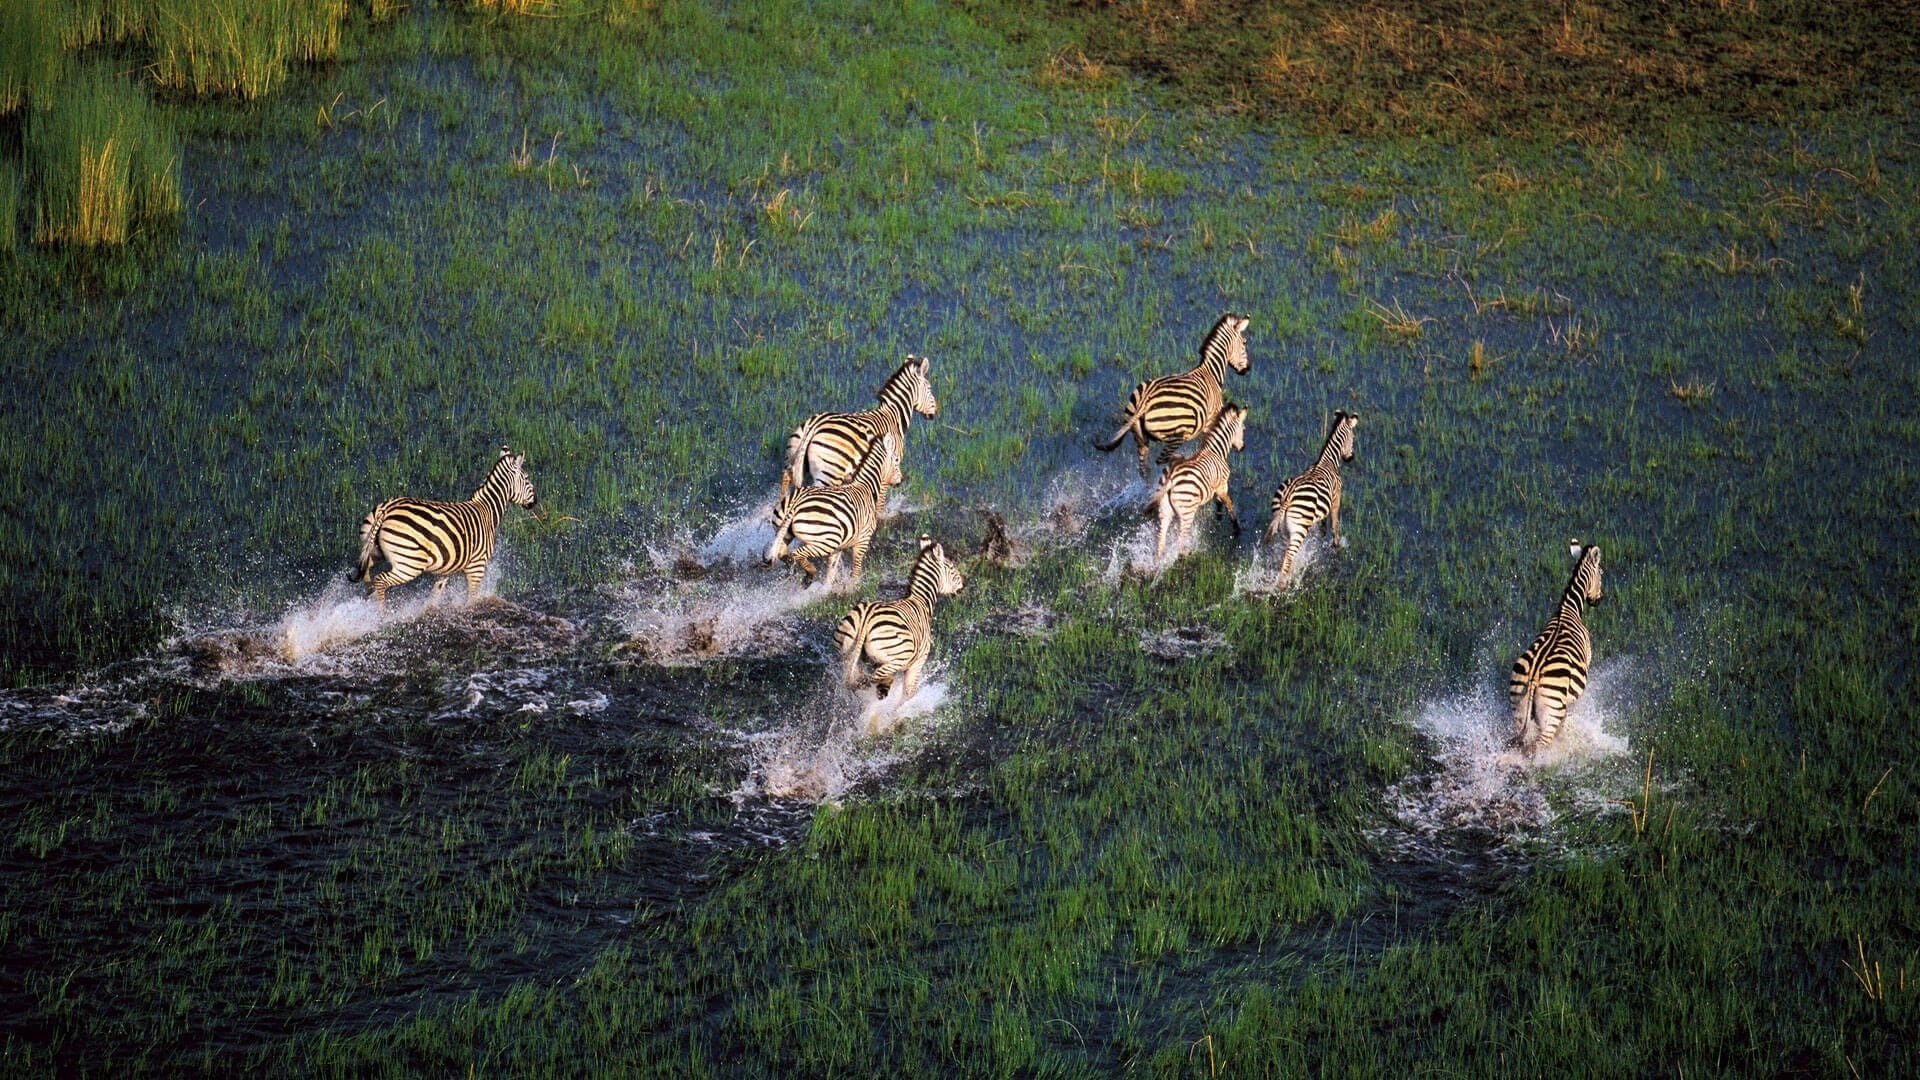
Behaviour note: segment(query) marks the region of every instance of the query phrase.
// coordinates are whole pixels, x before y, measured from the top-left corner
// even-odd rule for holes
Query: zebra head
[[[497,459],[480,489],[476,490],[474,498],[478,498],[491,489],[508,502],[532,509],[537,504],[537,494],[533,484],[525,471],[524,454],[514,454],[507,445],[502,445]]]
[[[900,466],[901,438],[891,431],[885,431],[869,447],[866,455],[849,483],[864,483],[873,486],[877,492],[884,493],[887,488],[905,482]]]
[[[1201,351],[1203,363],[1212,362],[1221,362],[1242,374],[1248,372],[1250,365],[1244,335],[1251,317],[1228,312],[1220,316],[1204,340]]]
[[[1352,460],[1354,455],[1354,432],[1358,419],[1358,415],[1342,411],[1335,412],[1326,447],[1323,454],[1330,450],[1337,454],[1340,460],[1344,462]]]
[[[922,534],[919,540],[919,551],[912,577],[917,580],[926,579],[930,581],[937,596],[953,595],[964,587],[965,577],[958,567],[946,554],[943,547],[927,534]]]
[[[938,403],[932,390],[928,374],[931,359],[910,354],[900,367],[882,386],[875,396],[882,402],[899,401],[912,411],[931,418],[937,414]]]
[[[1569,542],[1570,552],[1575,561],[1575,565],[1568,592],[1577,592],[1587,604],[1598,603],[1603,597],[1602,581],[1601,552],[1598,546],[1583,546],[1575,539]]]

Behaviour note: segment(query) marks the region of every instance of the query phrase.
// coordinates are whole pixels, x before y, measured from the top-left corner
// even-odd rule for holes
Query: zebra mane
[[[1600,548],[1596,545],[1583,545],[1577,539],[1570,541],[1570,549],[1575,558],[1575,564],[1561,603],[1583,606],[1589,602],[1586,586],[1588,578],[1600,575]]]
[[[909,354],[903,362],[882,384],[876,391],[875,399],[884,402],[897,398],[905,405],[910,405],[912,395],[906,390],[910,380],[919,374],[921,366],[924,362],[923,358]]]
[[[1342,410],[1336,410],[1318,459],[1321,462],[1326,462],[1330,456],[1335,456],[1338,440],[1342,437],[1343,431],[1347,431],[1349,418],[1357,424],[1358,414],[1350,414]]]
[[[877,490],[885,486],[881,478],[888,456],[889,443],[898,453],[899,437],[890,431],[883,431],[879,436],[873,439],[855,472],[848,480],[848,484],[865,484]]]
[[[1228,310],[1220,316],[1206,334],[1199,349],[1199,354],[1203,363],[1212,360],[1219,360],[1224,363],[1225,354],[1229,344],[1240,330],[1238,323],[1247,317]]]

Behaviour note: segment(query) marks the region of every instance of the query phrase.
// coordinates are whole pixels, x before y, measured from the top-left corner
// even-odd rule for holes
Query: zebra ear
[[[1569,541],[1570,555],[1577,561],[1583,553],[1584,549],[1577,538]]]
[[[500,457],[503,458],[510,456],[512,453],[508,444],[503,444],[500,449]]]
[[[936,545],[929,534],[923,534],[919,537],[919,550],[923,552],[927,551]]]

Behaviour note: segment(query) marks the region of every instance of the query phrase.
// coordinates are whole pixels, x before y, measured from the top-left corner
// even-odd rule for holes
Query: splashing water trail
[[[867,702],[860,715],[858,726],[867,736],[882,736],[890,734],[907,721],[932,713],[947,702],[949,687],[945,681],[934,677],[924,678],[914,696],[900,701],[900,693],[903,688],[898,686],[885,698],[873,697],[870,691],[862,696]]]
[[[1624,789],[1624,775],[1609,766],[1625,759],[1627,715],[1635,668],[1630,658],[1614,658],[1596,665],[1586,693],[1573,707],[1553,744],[1531,756],[1511,745],[1510,711],[1504,688],[1491,687],[1426,701],[1415,723],[1432,741],[1434,768],[1408,776],[1384,793],[1397,824],[1376,837],[1399,857],[1448,860],[1485,855],[1498,865],[1523,859],[1522,844],[1549,834],[1559,812],[1612,813],[1616,785]]]
[[[1272,544],[1253,546],[1250,560],[1235,570],[1234,595],[1279,595],[1293,592],[1301,587],[1307,575],[1319,561],[1323,552],[1333,546],[1330,539],[1316,528],[1307,538],[1296,555],[1289,575],[1283,579],[1280,573],[1280,566],[1284,553],[1284,540],[1277,535]]]

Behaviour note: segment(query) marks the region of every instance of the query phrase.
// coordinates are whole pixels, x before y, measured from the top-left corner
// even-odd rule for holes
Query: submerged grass
[[[193,204],[173,243],[143,233],[124,254],[34,250],[0,260],[10,393],[0,405],[0,626],[11,681],[62,685],[0,698],[0,951],[0,1054],[14,1072],[862,1074],[1504,1073],[1913,1072],[1920,966],[1911,651],[1920,637],[1920,565],[1908,551],[1915,501],[1916,167],[1911,120],[1860,111],[1803,116],[1791,128],[1731,127],[1677,105],[1659,139],[1436,141],[1275,130],[1155,102],[1099,51],[1059,45],[1101,12],[1037,24],[1026,11],[853,3],[715,9],[667,2],[563,21],[457,9],[342,25],[348,64],[293,72],[273,98],[176,106]],[[814,723],[838,599],[792,607],[779,654],[668,670],[634,661],[620,592],[769,496],[788,430],[815,410],[860,405],[907,351],[931,355],[941,414],[909,431],[902,519],[882,525],[871,577],[902,573],[922,529],[964,553],[981,537],[976,502],[1006,513],[1022,565],[979,563],[935,619],[949,707],[868,752],[896,760],[819,811],[740,795],[744,744]],[[1261,527],[1266,494],[1316,449],[1334,407],[1364,413],[1337,549],[1321,551],[1298,588],[1272,597],[1237,591],[1250,551],[1203,517],[1203,548],[1153,578],[1119,570],[1139,525],[1126,462],[1088,451],[1137,379],[1189,366],[1199,334],[1224,309],[1251,312],[1252,373],[1227,385],[1254,417],[1234,474],[1243,527]],[[526,451],[548,515],[507,520],[499,592],[585,626],[557,647],[430,615],[284,676],[194,676],[159,641],[307,603],[347,569],[366,507],[393,493],[470,491],[474,463],[504,441]],[[1590,617],[1600,658],[1630,672],[1611,723],[1631,754],[1533,776],[1552,821],[1497,842],[1442,825],[1440,850],[1407,849],[1387,792],[1434,774],[1438,750],[1413,721],[1432,700],[1487,695],[1563,584],[1567,535],[1607,548],[1609,598]],[[34,729],[23,702],[79,713],[105,698],[100,731]]]

